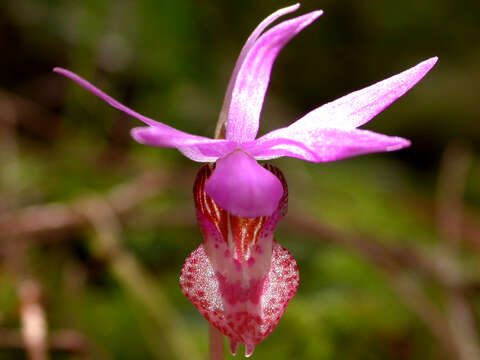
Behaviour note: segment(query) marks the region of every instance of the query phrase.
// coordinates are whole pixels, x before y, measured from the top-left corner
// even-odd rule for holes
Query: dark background
[[[0,7],[0,359],[24,359],[26,347],[32,359],[43,350],[22,344],[22,329],[27,328],[29,306],[39,305],[47,322],[52,359],[189,359],[207,358],[208,335],[206,323],[179,290],[178,279],[183,261],[202,241],[195,223],[191,187],[200,164],[191,162],[175,150],[151,148],[137,144],[129,137],[129,129],[141,123],[115,110],[70,81],[50,71],[55,66],[65,67],[88,79],[134,110],[184,131],[212,137],[227,83],[237,56],[250,31],[271,12],[292,3],[269,1],[176,0],[103,1],[3,0]],[[317,106],[402,71],[433,55],[440,58],[436,66],[415,88],[363,128],[411,139],[412,147],[398,152],[372,155],[329,164],[311,164],[290,158],[273,162],[283,170],[290,187],[290,213],[275,232],[277,240],[294,254],[302,277],[299,290],[276,330],[256,350],[252,359],[480,359],[476,322],[479,314],[480,188],[480,106],[480,1],[379,1],[305,1],[296,15],[322,8],[326,13],[287,45],[275,64],[262,116],[260,135],[290,123]]]

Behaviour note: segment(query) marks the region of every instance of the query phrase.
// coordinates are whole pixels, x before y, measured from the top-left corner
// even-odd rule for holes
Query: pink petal
[[[131,135],[137,142],[151,146],[166,147],[171,147],[179,149],[184,155],[195,161],[206,162],[212,162],[235,150],[237,146],[235,143],[225,140],[219,140],[182,133],[180,132],[173,135],[171,131],[165,130],[163,127],[153,126],[147,127],[139,127],[131,129]]]
[[[134,117],[147,124],[153,126],[159,126],[157,125],[168,127],[168,126],[149,118],[144,116],[129,108],[120,103],[99,89],[89,82],[78,75],[68,70],[58,67],[54,67],[53,71],[62,75],[72,80],[87,90],[103,100],[113,107],[125,113],[130,116]]]
[[[255,139],[259,126],[259,119],[273,64],[280,50],[297,34],[321,15],[323,11],[315,11],[305,15],[283,22],[263,34],[248,51],[239,68],[232,89],[231,102],[229,107],[227,124],[226,139],[241,143]]]
[[[433,57],[406,71],[361,90],[352,93],[316,109],[291,125],[271,132],[256,140],[243,144],[241,148],[258,160],[263,160],[286,156],[295,157],[314,162],[322,162],[339,160],[344,158],[368,153],[397,150],[409,146],[410,141],[397,137],[392,137],[354,128],[367,122],[398,98],[404,94],[412,87],[435,65],[437,58]]]
[[[195,161],[205,162],[214,161],[220,157],[230,152],[236,147],[234,143],[223,140],[215,140],[199,136],[189,134],[144,116],[129,108],[123,105],[81,77],[70,71],[65,69],[56,67],[53,71],[69,78],[98,97],[105,101],[113,107],[151,126],[150,127],[138,128],[133,129],[131,134],[134,139],[141,143],[154,146],[178,148],[184,155]]]
[[[294,157],[313,162],[326,162],[340,160],[346,158],[370,153],[390,151],[398,150],[409,146],[411,141],[398,137],[393,137],[366,130],[354,129],[338,129],[326,128],[314,129],[307,133],[292,127],[287,127],[277,131],[275,138],[263,137],[241,147],[251,155],[257,159],[270,159],[285,156]]]
[[[205,189],[208,195],[214,199],[222,208],[236,215],[251,218],[261,216],[271,215],[277,207],[279,201],[283,194],[283,189],[282,185],[276,176],[261,166],[250,156],[240,150],[237,150],[216,162],[216,167],[212,175],[207,182]]]
[[[337,128],[350,129],[358,127],[366,123],[403,95],[425,76],[438,60],[438,57],[433,57],[401,73],[362,89],[349,94],[334,101],[326,104],[310,112],[290,126],[306,132],[318,128]]]
[[[250,35],[242,49],[238,58],[231,76],[229,82],[222,107],[219,117],[219,124],[223,125],[227,120],[227,114],[228,114],[231,101],[232,91],[239,69],[249,51],[255,43],[255,42],[261,34],[269,25],[275,21],[280,17],[289,13],[295,11],[299,8],[300,4],[297,4],[287,7],[278,10],[270,15],[261,22]]]

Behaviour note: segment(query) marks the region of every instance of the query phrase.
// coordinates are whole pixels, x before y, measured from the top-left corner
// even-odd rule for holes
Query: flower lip
[[[216,161],[216,167],[213,173],[206,183],[205,188],[206,193],[216,201],[219,206],[233,214],[239,216],[251,218],[262,216],[269,216],[276,210],[284,192],[283,186],[278,178],[272,173],[257,163],[255,159],[240,149],[238,149]]]
[[[196,177],[193,190],[198,223],[205,241],[185,261],[180,279],[181,290],[206,319],[221,332],[229,338],[231,351],[235,354],[238,344],[245,344],[247,358],[251,355],[256,345],[272,332],[283,314],[288,303],[296,293],[299,282],[298,268],[292,255],[274,240],[274,231],[278,221],[286,215],[288,200],[288,188],[282,172],[272,164],[266,164],[265,168],[277,177],[283,186],[284,191],[276,210],[269,216],[250,218],[236,216],[222,209],[205,191],[206,182],[213,174],[214,164],[202,166]]]

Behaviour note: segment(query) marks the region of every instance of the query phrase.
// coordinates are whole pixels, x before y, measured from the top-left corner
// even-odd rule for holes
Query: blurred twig
[[[379,268],[405,303],[413,310],[452,356],[464,360],[477,360],[478,350],[476,327],[467,295],[480,288],[480,280],[464,273],[456,249],[460,246],[462,209],[463,205],[461,201],[462,187],[468,162],[468,154],[458,161],[458,153],[448,156],[449,164],[443,171],[439,187],[438,222],[440,230],[448,245],[446,251],[441,250],[434,259],[416,246],[395,246],[366,236],[347,233],[316,221],[299,209],[292,210],[286,220],[297,229],[313,234],[320,239],[327,239],[355,251]],[[18,236],[39,235],[93,225],[96,233],[97,255],[107,259],[113,271],[126,288],[149,312],[160,328],[174,329],[163,334],[168,342],[174,357],[181,359],[193,359],[197,355],[189,352],[188,337],[183,332],[186,328],[178,318],[171,318],[173,311],[161,288],[132,256],[121,245],[118,219],[145,200],[162,192],[172,175],[161,172],[145,173],[129,183],[116,187],[106,194],[80,199],[67,204],[50,204],[31,207],[0,217],[0,240]],[[412,278],[412,273],[426,280],[431,279],[443,286],[449,299],[448,316],[425,294],[422,283]],[[449,191],[448,186],[454,186]]]
[[[159,358],[163,358],[166,353],[172,354],[170,358],[191,360],[199,358],[188,334],[187,328],[179,317],[175,315],[175,310],[165,296],[162,289],[136,259],[123,248],[120,243],[120,229],[119,218],[144,201],[164,191],[169,178],[165,172],[150,172],[142,175],[128,183],[115,187],[105,195],[92,196],[80,199],[67,204],[57,203],[31,207],[13,212],[0,218],[0,240],[4,240],[35,235],[39,236],[60,231],[70,231],[76,228],[92,225],[95,230],[96,246],[97,255],[107,260],[113,271],[131,295],[147,309],[167,343],[167,347],[159,350]],[[39,357],[31,359],[44,359]]]
[[[47,332],[47,324],[46,315],[41,303],[41,290],[39,285],[33,280],[24,280],[20,285],[19,292],[21,307],[20,306],[21,324],[21,333],[24,344],[30,360],[46,360],[50,357],[48,355]]]
[[[413,252],[391,247],[364,236],[359,236],[343,232],[327,225],[319,223],[297,208],[287,218],[290,224],[296,228],[314,235],[316,239],[324,241],[331,241],[354,251],[376,266],[385,275],[404,302],[413,310],[449,353],[456,357],[457,353],[453,339],[447,323],[439,309],[425,296],[421,288],[411,279],[407,275],[407,271],[412,268],[422,271],[432,271],[431,264],[423,261],[423,257],[416,257]]]
[[[0,240],[19,236],[36,235],[43,235],[51,232],[60,231],[69,231],[73,229],[87,225],[89,221],[84,214],[78,212],[77,209],[82,207],[82,203],[91,201],[92,197],[84,199],[84,198],[68,203],[56,203],[33,206],[6,214],[0,217]],[[101,198],[108,202],[115,213],[119,216],[124,215],[147,199],[156,195],[161,192],[168,181],[168,176],[166,172],[157,171],[145,173],[132,181],[114,188],[104,196],[93,196],[93,198]]]
[[[122,283],[129,294],[147,310],[156,324],[156,328],[159,332],[166,345],[156,351],[159,359],[165,358],[191,360],[199,359],[199,356],[188,332],[188,328],[177,314],[175,308],[169,301],[162,288],[132,255],[121,245],[121,226],[116,215],[115,208],[107,201],[97,197],[81,203],[77,210],[88,218],[95,231],[95,240],[94,249],[99,257],[107,260],[112,271]]]
[[[0,183],[1,187],[0,196],[4,199],[0,205],[0,213],[7,210],[16,199],[14,198],[18,192],[18,181],[20,177],[18,161],[18,147],[15,127],[17,120],[17,110],[11,97],[5,94],[0,91],[0,177]]]
[[[53,113],[43,106],[39,105],[39,103],[21,95],[8,90],[4,88],[0,88],[0,98],[8,101],[8,108],[7,110],[15,115],[15,125],[20,125],[32,132],[43,137],[52,137],[56,133],[52,129],[55,125],[61,122],[61,118]],[[44,119],[44,121],[39,121],[39,119]],[[2,111],[6,111],[3,108]]]
[[[439,248],[445,253],[447,259],[458,259],[462,237],[462,202],[467,173],[470,166],[472,157],[471,150],[463,145],[452,143],[445,151],[439,175],[437,194],[437,226],[440,237],[445,241],[439,244]],[[470,302],[464,290],[456,288],[452,288],[447,290],[447,312],[448,322],[458,350],[460,360],[480,360],[480,348],[474,314]],[[460,279],[463,274],[454,272],[458,269],[450,268],[451,272]]]
[[[405,247],[389,245],[368,237],[346,233],[314,220],[300,209],[295,209],[287,218],[296,229],[314,234],[317,239],[332,241],[356,252],[373,264],[383,273],[402,299],[419,317],[443,346],[455,359],[466,360],[480,360],[480,350],[476,320],[470,302],[469,295],[480,288],[480,280],[466,275],[461,264],[460,251],[462,236],[462,222],[464,206],[462,202],[466,176],[471,160],[471,153],[469,149],[455,144],[447,148],[439,178],[437,206],[437,226],[444,243],[439,243],[435,258],[427,256],[419,249],[411,246]],[[421,283],[412,278],[412,274],[432,280],[443,286],[447,301],[445,312],[427,296]]]
[[[313,234],[317,237],[323,239],[327,239],[353,250],[360,254],[371,262],[382,268],[389,269],[396,269],[401,268],[413,270],[423,276],[428,277],[447,287],[456,287],[468,290],[473,289],[478,289],[480,286],[480,279],[466,277],[464,278],[452,277],[447,268],[437,266],[436,261],[425,254],[421,249],[411,246],[397,246],[390,244],[386,244],[377,240],[364,235],[351,234],[337,229],[326,224],[321,223],[314,219],[303,211],[297,208],[291,211],[287,218],[288,224],[302,231]],[[454,264],[451,266],[458,266]]]
[[[79,354],[85,354],[88,348],[88,343],[86,338],[81,334],[72,330],[62,330],[49,334],[47,341],[47,345],[50,350],[63,351]],[[0,329],[0,348],[6,348],[23,349],[25,345],[21,333],[19,332],[6,329]]]
[[[462,239],[465,243],[465,245],[469,245],[480,254],[480,212],[474,208],[470,207],[463,203],[461,203],[459,209],[462,215],[461,218],[461,227]],[[416,215],[429,221],[433,221],[438,224],[440,220],[439,216],[437,213],[439,198],[435,204],[435,202],[421,197],[416,194],[412,194],[404,199],[408,209]],[[448,217],[448,213],[444,213]]]
[[[463,203],[462,199],[464,192],[467,173],[472,161],[472,157],[471,150],[464,145],[453,143],[445,151],[441,167],[438,178],[436,215],[437,219],[437,227],[441,236],[449,247],[457,251],[461,241],[462,233],[462,221],[463,215],[462,211]]]

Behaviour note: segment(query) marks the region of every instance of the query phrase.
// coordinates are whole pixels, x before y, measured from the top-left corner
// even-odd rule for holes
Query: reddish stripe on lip
[[[209,164],[202,167],[197,175],[194,186],[194,199],[197,210],[209,220],[217,229],[221,233],[223,241],[227,242],[235,258],[243,263],[249,259],[252,246],[256,244],[268,217],[265,216],[253,218],[240,217],[229,213],[221,208],[205,191],[205,185],[208,179],[212,174],[215,168],[215,164]],[[287,202],[288,192],[286,182],[280,170],[274,166],[268,164],[264,167],[279,178],[284,188],[284,194],[280,202],[279,206],[285,207]],[[229,240],[229,232],[231,236]]]

